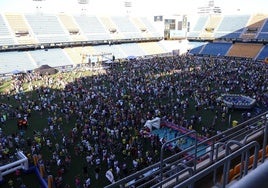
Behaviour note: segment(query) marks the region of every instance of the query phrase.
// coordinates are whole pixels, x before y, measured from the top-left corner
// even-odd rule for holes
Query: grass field
[[[74,150],[74,145],[80,143],[77,140],[69,149],[69,153],[72,162],[68,168],[66,168],[63,174],[63,180],[62,187],[68,183],[71,187],[75,187],[75,177],[79,176],[83,182],[86,178],[82,169],[86,163],[85,158],[87,153],[83,152],[77,155]],[[33,138],[34,133],[41,132],[48,127],[48,117],[52,115],[47,109],[42,112],[31,110],[31,116],[28,120],[29,125],[27,130],[24,131],[23,136],[25,139],[29,138]],[[23,85],[25,92],[21,97],[22,97],[20,101],[16,100],[13,95],[9,98],[4,94],[9,86],[10,88],[11,81],[6,81],[1,84],[0,89],[2,94],[1,97],[1,103],[12,105],[12,109],[20,109],[23,102],[29,100],[38,100],[38,93],[35,91],[27,91],[28,87],[27,82]],[[59,130],[55,130],[55,135],[50,137],[54,147],[54,143],[61,143],[62,135],[68,135],[77,123],[77,116],[72,116],[69,122],[63,120]],[[7,183],[11,178],[14,182],[16,188],[21,181],[29,188],[35,188],[39,187],[35,174],[23,174],[19,182],[13,174],[4,177],[5,181],[0,187],[9,187]],[[98,188],[109,184],[108,180],[105,177],[105,173],[107,169],[107,165],[101,164],[100,178],[99,180],[95,180],[94,166],[88,166],[88,175],[91,179],[91,187]],[[201,126],[211,127],[215,114],[215,110],[211,110],[202,108],[204,109],[198,111],[198,115],[202,117],[202,124],[193,125],[194,129],[201,133]],[[16,118],[9,118],[4,125],[1,126],[2,130],[5,135],[14,135],[18,133],[17,120]],[[90,70],[83,72],[77,72],[65,73],[61,76],[68,82],[74,82],[76,78],[85,77],[88,81],[93,74]],[[195,108],[196,104],[193,98],[190,98],[188,107],[185,113],[186,118],[190,119],[192,115],[197,113]],[[40,152],[44,161],[49,161],[52,157],[52,151],[43,143]],[[219,117],[215,123],[215,130],[225,130],[230,127],[228,120],[223,121]],[[230,110],[227,116],[228,118],[230,113],[231,121],[236,120],[242,122],[241,115],[244,111],[234,110]],[[57,167],[55,163],[51,168],[50,173],[53,177],[57,177]],[[130,170],[131,170],[132,157],[128,157],[125,161],[128,165]],[[121,149],[120,151],[114,151],[118,159],[122,159],[123,157]],[[60,88],[51,88],[51,93],[56,92],[60,92]],[[148,143],[142,140],[145,150],[150,147]],[[130,129],[131,136],[132,135],[138,134],[134,129]],[[30,152],[30,147],[26,146],[24,148],[24,152]],[[111,84],[104,80],[103,85],[109,85]],[[169,99],[164,99],[166,104],[170,104]],[[51,76],[54,79],[58,79],[57,75]],[[37,85],[41,82],[40,80],[33,83]],[[85,88],[89,89],[91,85],[85,85]],[[16,149],[13,147],[10,152],[11,153]],[[254,115],[255,111],[253,109],[252,114]],[[78,138],[82,135],[79,132]],[[58,97],[55,102],[60,100]],[[2,108],[2,113],[6,113],[5,112]],[[178,110],[180,114],[183,111]]]

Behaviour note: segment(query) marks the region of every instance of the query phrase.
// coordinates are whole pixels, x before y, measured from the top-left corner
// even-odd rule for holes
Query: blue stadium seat
[[[232,38],[230,39],[236,38],[240,38],[238,37],[242,34],[243,30],[246,26],[246,25],[250,18],[250,15],[227,15],[225,16],[224,16],[218,28],[216,29],[215,34],[215,38]],[[235,34],[232,34],[233,33]]]
[[[222,56],[226,55],[228,51],[232,45],[232,43],[209,43],[206,45],[205,46],[200,53],[200,54],[207,55]]]
[[[268,58],[268,45],[266,44],[262,49],[260,53],[259,54],[256,59],[259,60],[264,60],[267,56]]]

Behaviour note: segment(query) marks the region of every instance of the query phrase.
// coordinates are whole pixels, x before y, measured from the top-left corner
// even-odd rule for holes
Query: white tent
[[[151,120],[147,120],[144,126],[144,127],[148,127],[150,130],[151,131],[152,131],[152,127],[159,129],[160,127],[160,119],[161,118],[157,117]]]

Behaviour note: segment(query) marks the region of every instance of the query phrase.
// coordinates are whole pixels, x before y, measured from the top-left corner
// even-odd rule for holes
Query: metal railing
[[[263,138],[262,149],[262,163],[265,158],[265,148],[267,144],[268,126],[268,112],[265,112],[238,125],[208,139],[198,143],[182,151],[164,159],[163,160],[163,153],[164,144],[161,149],[161,161],[143,169],[112,184],[105,187],[106,188],[113,188],[118,187],[122,188],[127,187],[140,187],[138,188],[157,187],[174,187],[174,185],[180,185],[187,177],[187,183],[191,178],[193,184],[196,179],[191,175],[198,174],[203,170],[208,171],[211,169],[210,173],[214,173],[212,182],[217,184],[216,175],[216,169],[213,165],[219,166],[218,162],[223,160],[225,162],[220,162],[220,165],[227,163],[225,170],[228,170],[228,162],[225,158],[228,156],[234,156],[233,153],[237,153],[237,151],[245,152],[241,157],[241,161],[244,159],[247,165],[249,153],[244,151],[244,147],[250,143],[256,143],[255,140],[259,138]],[[208,144],[207,148],[202,150],[206,150],[203,155],[197,157],[197,152],[201,151],[197,148],[203,144]],[[194,150],[193,159],[189,160],[185,163],[183,161],[187,158],[182,156]],[[169,141],[169,143],[181,138],[181,137]],[[174,169],[181,169],[175,173]],[[195,131],[192,131],[191,133],[196,135]],[[229,178],[228,175],[222,178]],[[182,164],[185,165],[181,170]],[[226,179],[223,181],[226,185]],[[231,150],[233,154],[229,154]],[[235,158],[239,154],[235,154]],[[230,160],[234,158],[229,157]],[[143,175],[147,173],[144,177]],[[246,168],[245,171],[247,173]]]
[[[257,141],[253,141],[243,146],[239,149],[234,152],[233,152],[224,158],[211,165],[207,168],[196,174],[192,176],[191,177],[175,186],[173,187],[176,188],[188,187],[192,186],[193,183],[199,180],[207,175],[216,169],[220,168],[220,167],[224,166],[224,172],[223,176],[224,180],[229,178],[228,177],[229,170],[227,171],[228,168],[231,160],[236,158],[237,157],[238,157],[244,153],[249,151],[250,149],[254,148],[254,157],[258,158],[258,152],[260,147],[258,142]],[[227,181],[224,181],[222,187],[224,188],[226,184]]]

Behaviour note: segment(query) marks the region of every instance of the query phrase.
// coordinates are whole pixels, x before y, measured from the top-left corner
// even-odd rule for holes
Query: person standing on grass
[[[100,169],[99,165],[96,165],[95,170],[95,179],[98,180],[99,178]]]
[[[76,176],[75,178],[75,182],[76,188],[81,188],[81,181],[79,177],[80,176]]]
[[[91,182],[91,181],[90,177],[88,177],[85,182],[84,187],[85,188],[90,188]]]

